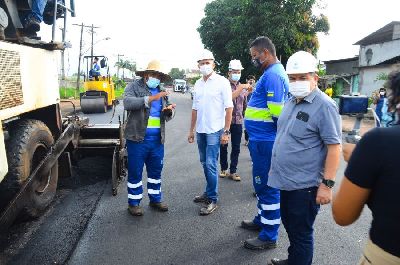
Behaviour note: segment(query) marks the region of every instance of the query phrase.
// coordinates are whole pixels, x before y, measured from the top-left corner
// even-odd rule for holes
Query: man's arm
[[[191,121],[190,129],[189,133],[188,140],[189,143],[193,143],[194,141],[194,136],[195,128],[197,120],[197,110],[193,109],[192,108]]]
[[[224,130],[230,130],[230,127],[232,119],[233,108],[231,107],[225,110],[226,113],[225,118],[225,123]]]
[[[324,179],[331,180],[335,180],[336,176],[336,173],[339,166],[340,161],[340,157],[341,145],[339,144],[328,144],[327,147],[328,151],[327,152],[327,156],[325,161],[324,178]],[[324,185],[326,184],[321,183],[318,189],[317,196],[316,200],[317,204],[327,204],[331,202],[332,200],[332,189]]]

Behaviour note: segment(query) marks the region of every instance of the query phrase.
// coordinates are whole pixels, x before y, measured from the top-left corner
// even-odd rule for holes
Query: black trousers
[[[230,163],[230,172],[231,174],[236,173],[237,169],[239,155],[240,151],[240,147],[243,130],[243,128],[242,124],[231,124],[230,128],[231,136],[231,140],[232,148],[230,158],[231,162]],[[228,168],[228,144],[224,145],[220,145],[220,160],[221,170],[227,170]]]

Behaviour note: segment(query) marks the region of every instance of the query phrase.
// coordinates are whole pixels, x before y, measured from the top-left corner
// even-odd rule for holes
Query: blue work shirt
[[[281,112],[288,93],[288,77],[281,63],[278,62],[267,67],[257,83],[250,100],[247,105],[245,113],[245,128],[248,133],[250,141],[274,141],[276,136],[276,122]]]
[[[342,139],[341,118],[336,103],[328,96],[317,88],[301,101],[297,103],[295,98],[293,97],[286,102],[278,121],[277,135],[272,152],[271,169],[269,174],[268,185],[274,188],[287,191],[309,188],[318,186],[322,180],[327,152],[327,145],[334,144],[340,144]]]
[[[161,98],[158,100],[151,101],[150,114],[144,140],[155,141],[160,141],[161,139],[160,119],[162,108],[162,99]],[[156,88],[154,89],[149,89],[152,95],[153,96],[161,92],[158,90],[160,89]]]

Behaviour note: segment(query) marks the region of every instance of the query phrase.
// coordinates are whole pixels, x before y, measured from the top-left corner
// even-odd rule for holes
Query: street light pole
[[[94,38],[94,26],[92,23],[91,30],[91,65],[93,65],[93,54]]]
[[[77,83],[76,86],[75,98],[77,97],[77,93],[79,93],[80,79],[80,74],[81,60],[81,56],[83,36],[83,31],[84,25],[82,22],[81,27],[80,44],[79,54],[78,69]]]

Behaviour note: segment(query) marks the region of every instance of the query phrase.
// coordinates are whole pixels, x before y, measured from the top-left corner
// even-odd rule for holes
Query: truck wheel
[[[36,120],[25,120],[10,129],[10,139],[6,142],[7,150],[7,156],[9,167],[9,171],[1,186],[5,186],[11,192],[15,195],[19,190],[29,176],[45,157],[50,148],[54,143],[53,137],[48,127],[43,122]],[[37,217],[41,215],[53,199],[56,193],[58,178],[58,163],[56,163],[51,170],[34,180],[31,186],[31,189],[27,190],[27,205],[22,214],[31,217]]]

